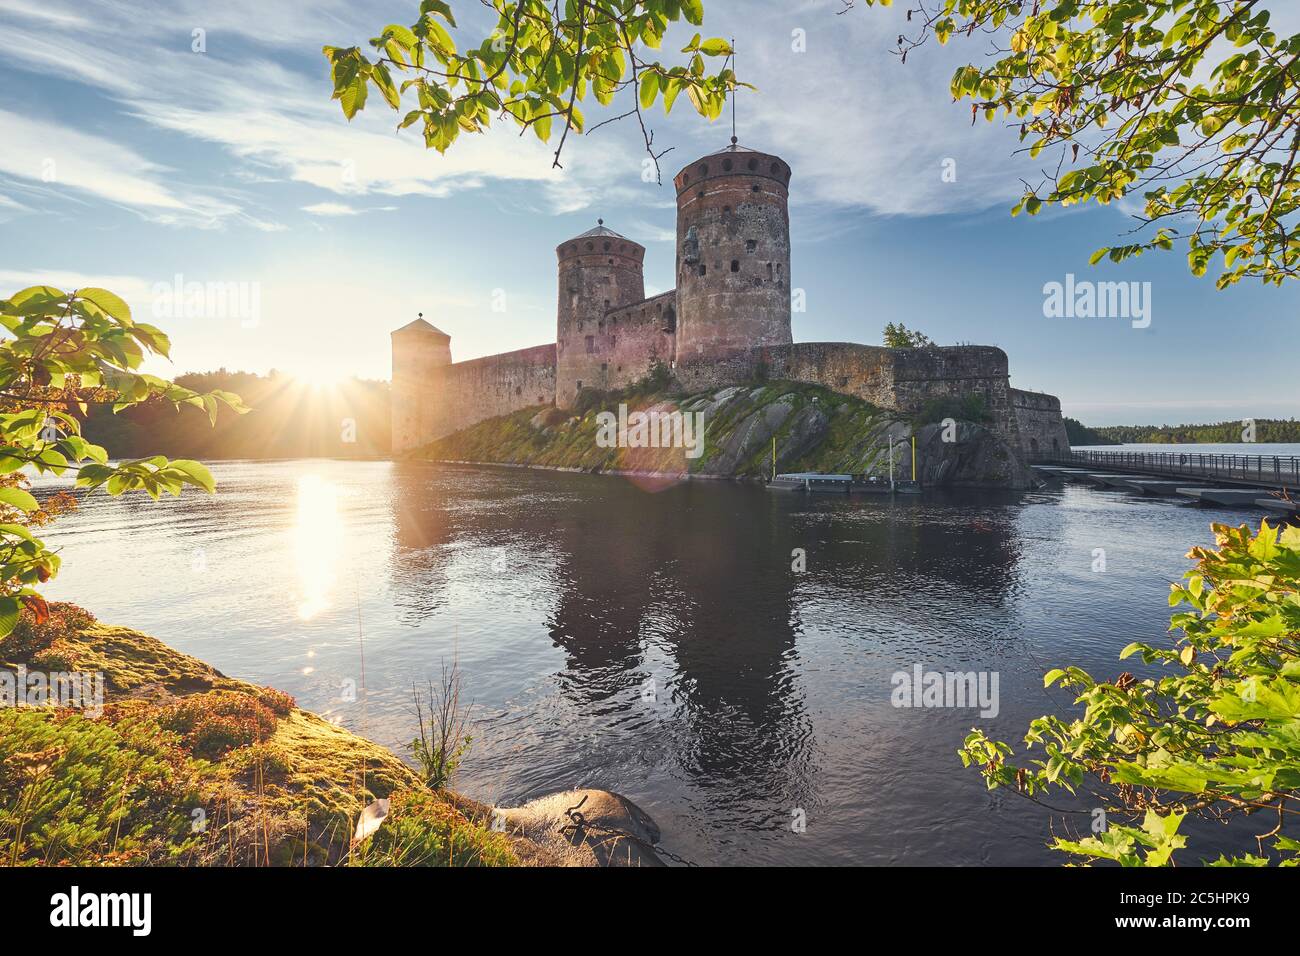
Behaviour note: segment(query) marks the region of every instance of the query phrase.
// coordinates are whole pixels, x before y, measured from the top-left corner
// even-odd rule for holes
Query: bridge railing
[[[1250,482],[1288,487],[1300,487],[1300,456],[1271,456],[1189,452],[1073,451],[1046,455],[1043,462],[1087,465],[1115,469],[1127,469],[1155,474],[1202,477],[1212,480]]]

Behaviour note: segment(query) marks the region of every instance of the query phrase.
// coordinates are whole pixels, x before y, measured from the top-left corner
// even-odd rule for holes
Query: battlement
[[[769,180],[783,188],[788,188],[792,173],[790,167],[777,156],[738,147],[733,147],[705,157],[685,167],[673,178],[679,201],[690,188],[710,190],[717,181],[740,177]]]

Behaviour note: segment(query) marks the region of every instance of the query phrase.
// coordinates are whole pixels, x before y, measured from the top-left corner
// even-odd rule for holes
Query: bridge
[[[1191,498],[1207,504],[1260,509],[1287,517],[1300,517],[1300,465],[1300,456],[1268,456],[1187,452],[1073,451],[1035,457],[1033,468],[1041,475],[1144,494]]]

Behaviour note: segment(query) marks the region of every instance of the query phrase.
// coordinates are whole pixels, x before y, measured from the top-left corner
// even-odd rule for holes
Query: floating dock
[[[1245,508],[1263,510],[1282,517],[1300,520],[1300,502],[1268,496],[1270,489],[1266,487],[1250,487],[1240,484],[1229,486],[1211,484],[1194,486],[1186,481],[1147,475],[1104,471],[1060,465],[1035,464],[1031,467],[1044,477],[1087,484],[1097,488],[1114,488],[1146,496],[1189,499],[1201,504],[1235,508]]]
[[[1237,506],[1244,506],[1253,507],[1259,498],[1260,493],[1259,489],[1239,488],[1187,487],[1180,487],[1176,489],[1178,495],[1195,499],[1203,503],[1232,507]]]
[[[913,481],[899,481],[892,483],[886,479],[875,476],[859,476],[844,474],[803,473],[785,473],[776,476],[768,482],[767,489],[777,491],[794,491],[816,493],[873,494],[920,494],[921,484]]]
[[[778,474],[766,486],[772,490],[781,490],[815,492],[831,492],[848,493],[853,482],[853,476],[845,474],[797,473]]]

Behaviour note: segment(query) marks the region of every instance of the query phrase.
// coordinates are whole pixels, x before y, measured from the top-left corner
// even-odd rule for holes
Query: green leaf
[[[27,512],[32,512],[38,510],[39,504],[35,498],[28,492],[22,489],[14,487],[0,487],[0,502]]]
[[[0,639],[10,634],[18,623],[21,607],[19,600],[15,597],[7,595],[0,598]]]
[[[170,467],[181,471],[189,482],[211,493],[215,492],[215,481],[209,469],[198,461],[182,459],[170,461]]]
[[[77,297],[93,304],[113,318],[127,325],[131,325],[131,315],[129,307],[120,297],[104,289],[92,288],[78,290]]]
[[[658,73],[650,72],[641,74],[640,83],[640,94],[639,101],[642,108],[648,108],[653,105],[660,88]]]

